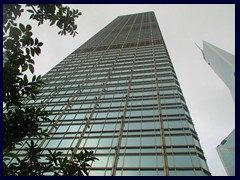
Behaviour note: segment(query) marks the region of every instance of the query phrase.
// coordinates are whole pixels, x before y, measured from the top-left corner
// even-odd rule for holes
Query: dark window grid
[[[163,44],[156,45],[152,44],[151,46],[147,46],[143,47],[141,46],[137,48],[138,55],[139,54],[144,54],[145,52],[149,52],[150,49],[150,52],[153,48],[157,53],[157,51],[160,52],[165,52],[165,48]]]
[[[119,72],[117,73],[119,73],[126,70],[131,71],[131,67],[126,67],[128,68],[124,67],[126,68],[118,67],[120,68],[114,68],[113,73]],[[106,73],[107,76],[107,74],[106,69],[96,69],[96,72],[95,70],[94,75],[97,75],[99,73],[103,73],[101,74]]]
[[[135,96],[131,97],[131,101],[151,100],[155,100],[156,98],[151,95],[147,95],[149,96]],[[120,97],[122,98],[100,98],[100,102],[99,103],[103,102],[106,103],[111,102],[115,102],[124,101],[125,99],[125,97]],[[78,100],[74,100],[73,103],[76,104],[80,103],[87,104],[85,103],[90,104],[91,104],[95,103],[96,99],[95,101],[94,97],[93,95],[93,99]],[[166,95],[162,95],[162,99],[174,98],[178,98],[177,95],[178,94],[168,94]],[[64,105],[64,103],[59,103],[56,105]],[[60,97],[62,96],[57,96],[54,98]],[[38,105],[36,102],[34,105]],[[64,97],[67,99],[69,97]],[[70,97],[72,96],[68,96]],[[174,96],[171,96],[172,95]],[[39,104],[40,106],[40,103]]]
[[[28,104],[36,107],[40,106],[44,107],[48,109],[51,107],[56,108],[51,110],[53,111],[58,110],[59,110],[63,109],[66,104],[67,104],[65,100],[61,102],[60,100],[55,102],[56,101],[49,102],[45,102],[43,101],[50,98],[46,97],[45,99],[38,99],[37,102],[32,103],[34,104]],[[43,102],[44,103],[48,103],[43,105],[42,104],[42,100]],[[50,101],[52,100],[51,98]]]
[[[63,119],[61,116],[61,118],[57,124],[55,125],[51,123],[48,124],[46,128],[53,128],[51,127],[55,126],[52,132],[48,133],[51,135],[55,133],[52,133],[58,131],[58,129],[60,126],[64,127],[62,123],[62,121],[66,116],[67,115],[63,115]],[[68,128],[69,130],[70,125],[68,125],[68,127],[66,131],[67,133]],[[47,125],[41,125],[40,127],[45,128],[43,127]],[[71,120],[70,123],[71,124],[73,120]]]
[[[121,62],[119,60],[117,61],[116,66],[115,65],[116,69],[120,68],[120,67],[126,68],[126,67],[132,67],[133,66],[133,59],[132,60],[126,63],[126,62]],[[115,68],[114,68],[115,69]]]
[[[158,104],[150,104],[148,105],[139,105],[131,106],[133,105],[128,105],[127,110],[128,112],[128,110],[130,111],[134,111],[149,110],[158,109]],[[175,105],[177,104],[173,104],[173,106],[165,106],[165,104],[161,105],[162,109],[180,109],[182,108],[181,104]]]
[[[101,59],[99,63],[98,69],[104,68],[106,67],[107,68],[111,68],[111,64],[116,61],[116,57],[108,58],[109,57],[105,57],[101,58]],[[105,67],[104,66],[105,64]]]
[[[133,48],[125,48],[120,51],[121,52],[114,50],[112,51],[110,50],[107,51],[111,54],[112,52],[116,52],[121,55],[127,55],[125,56],[131,55],[137,52],[135,47]]]
[[[77,71],[74,73],[75,74],[70,77],[74,78],[78,78],[85,79],[86,77],[87,75],[88,77],[89,72],[88,74],[89,70],[84,71],[78,70],[80,71]],[[107,67],[105,68],[100,68],[102,69],[98,68],[95,67],[95,69],[92,73],[91,71],[91,76],[97,74],[98,74],[99,70],[103,70],[99,73],[103,75],[105,74],[106,75],[107,74],[106,69],[111,69]]]
[[[55,79],[55,77],[63,77],[67,75],[68,75],[72,74],[70,73],[65,70],[60,70],[62,71],[55,72],[51,73],[53,72],[48,73],[42,77],[45,79],[43,80],[47,81],[53,79]]]
[[[108,70],[112,69],[112,63],[115,61],[111,62],[110,64],[110,62],[103,64],[97,66],[96,69],[97,70],[101,69],[99,70],[103,70],[110,69]],[[116,67],[115,65],[114,69]],[[127,66],[127,65],[126,64],[126,66]]]
[[[134,74],[142,74],[149,73],[149,70],[139,69],[141,70],[135,69],[134,70]],[[165,71],[168,72],[168,71],[172,71],[171,67],[170,69],[168,68],[163,68],[163,69],[156,71],[159,73],[165,73]],[[153,68],[153,70],[154,70],[154,69]]]
[[[120,150],[138,150],[139,148],[144,149],[154,149],[161,150],[162,146],[157,145],[155,146],[120,146]],[[185,155],[183,154],[197,155],[202,156],[202,154],[201,153],[189,150],[185,151],[178,152],[170,151],[166,153],[169,155]],[[176,145],[174,146],[165,146],[167,150],[168,149],[183,149],[194,148],[198,148],[198,149],[200,148],[194,145],[184,145],[178,146],[180,145]],[[111,146],[102,146],[97,148],[100,150],[109,150],[109,147],[113,149],[115,147]],[[62,151],[69,150],[69,147],[58,147],[58,150]],[[94,150],[95,148],[95,146],[90,147],[89,145],[89,147],[85,147],[87,151]],[[17,148],[16,151],[23,150],[25,149],[23,148]],[[55,150],[55,148],[50,147],[47,149],[51,150]],[[155,152],[154,153],[150,152],[150,153],[154,154]],[[134,154],[138,154],[140,153],[136,153]],[[201,157],[200,157],[200,158],[204,159]],[[126,153],[128,153],[127,151]],[[48,154],[47,152],[46,154]],[[122,154],[124,154],[123,152]]]
[[[141,141],[141,138],[148,137],[159,138],[161,137],[160,130],[161,129],[155,129],[151,128],[153,129],[139,129],[140,132],[156,131],[158,133],[146,134],[140,134],[142,133],[136,134],[125,134],[128,132],[125,132],[122,136],[122,138],[126,138],[126,139],[130,138],[134,138],[135,137],[140,139]],[[176,137],[183,136],[180,138],[185,138],[185,136],[191,136],[191,134],[190,132],[186,133],[177,133],[173,134],[168,132],[170,131],[166,131],[164,135],[166,137]],[[114,134],[116,135],[103,135],[100,137],[104,138],[117,138],[118,136],[118,134]],[[90,139],[95,139],[99,138],[99,136],[86,136],[83,138]],[[184,145],[187,146],[191,146],[194,144],[188,144],[188,143]],[[120,144],[125,147],[127,145],[125,144]],[[176,129],[172,129],[173,132],[177,130]],[[113,131],[113,133],[116,133],[116,131]],[[192,137],[196,139],[193,135]],[[171,145],[167,145],[170,146],[172,146],[172,142]],[[100,133],[102,132],[100,131],[99,131]],[[58,138],[59,137],[55,138],[58,139]],[[127,129],[126,131],[128,131]],[[141,144],[140,146],[142,146]],[[156,145],[156,142],[155,143]]]
[[[119,59],[123,59],[128,58],[129,59],[130,58],[134,59],[135,55],[134,57],[135,52],[129,53],[123,53],[121,52],[118,57]]]
[[[95,81],[89,81],[85,82],[79,81],[74,82],[78,84],[81,86],[81,91],[85,89],[89,89],[87,88],[92,89],[89,87],[96,86],[95,88],[99,88],[103,87],[101,86],[100,85],[101,82],[99,81],[98,80],[99,87],[98,85],[96,85],[88,86],[86,85],[92,83],[97,82],[97,81],[93,80]],[[67,83],[63,83],[65,84],[59,83],[53,84],[53,87],[57,87],[60,86],[58,87],[62,86],[62,87],[58,89],[58,93],[60,91],[66,91],[79,90],[79,87],[75,88],[77,87],[72,87],[71,89],[69,88],[65,88],[64,86],[67,86],[72,84],[69,82]],[[46,92],[55,92],[55,88],[50,89],[46,90]],[[47,84],[46,84],[45,86],[51,86]],[[105,81],[101,81],[103,82]]]
[[[126,123],[131,123],[148,122],[157,122],[157,116],[142,116],[128,117],[130,116],[126,117]],[[103,124],[104,121],[106,125],[107,124],[116,123],[116,119],[114,118],[94,118],[91,120],[95,122],[90,122],[93,124]],[[184,121],[186,124],[186,120],[189,123],[187,119],[183,117],[181,119],[181,117],[177,119],[173,119],[163,118],[163,122],[177,122]],[[78,124],[80,125],[85,123],[84,120],[85,119],[75,119],[73,123],[73,125]],[[69,125],[69,122],[73,121],[71,120],[62,120],[62,125]],[[48,122],[44,123],[42,123],[41,126],[46,126],[50,123]],[[183,126],[179,129],[189,129],[188,127],[184,128],[184,126]],[[166,130],[170,130],[174,128],[173,127],[171,128],[166,127]],[[195,131],[191,130],[191,133],[195,134]],[[175,127],[175,129],[179,130],[178,127]],[[120,118],[120,117],[121,116],[117,117]],[[146,118],[148,119],[143,119]],[[85,114],[84,112],[83,114]]]
[[[148,70],[153,69],[154,69],[154,66],[152,65],[145,65],[147,66],[141,65],[143,66],[136,66],[137,71],[138,70],[143,69],[150,69]]]
[[[127,72],[131,72],[132,66],[126,67],[122,67],[118,66],[120,67],[114,68],[114,70],[112,72],[113,74],[118,73],[125,72],[123,71]],[[100,71],[101,71],[101,70],[100,69]]]
[[[123,152],[125,153],[120,152],[119,155],[122,156],[140,156],[138,157],[149,155],[154,156],[158,156],[160,155],[161,157],[162,153],[160,151],[158,152],[139,152],[141,153],[137,152],[139,153],[129,152]],[[173,153],[167,153],[167,155],[197,155],[197,153],[195,152],[177,152]],[[114,153],[97,153],[95,154],[97,158],[98,154],[99,156],[103,156],[114,155]],[[142,148],[141,146],[138,148]],[[156,146],[155,147],[157,150]],[[137,150],[136,147],[135,149]]]
[[[156,171],[156,166],[155,168],[153,167],[118,167],[116,168],[117,172],[115,173],[118,173],[125,172],[129,170],[130,171],[141,171],[141,172],[145,170],[145,171],[149,170]],[[111,170],[111,167],[91,167],[91,172],[92,170],[94,172],[98,170],[102,170],[104,171]],[[163,168],[162,167],[158,167],[158,170],[163,170]],[[91,174],[91,173],[90,171],[90,176]],[[121,173],[120,175],[122,175]],[[119,171],[121,172],[118,172]]]
[[[110,98],[100,98],[100,102],[113,102],[124,101],[125,99],[125,95],[124,97]],[[156,99],[151,96],[153,95],[145,95],[147,96],[143,95],[145,96],[134,96],[131,100],[135,101],[136,99],[136,101],[143,100],[154,100]],[[93,99],[85,99],[84,101],[82,100],[76,100],[73,102],[80,103],[86,103],[88,104],[95,103],[96,100],[95,100],[93,95]],[[165,99],[174,98],[178,98],[178,94],[167,94],[165,95],[160,95],[160,98]],[[56,95],[55,97],[57,98],[62,96]],[[67,96],[65,97],[66,99],[70,97],[72,96]],[[86,98],[88,97],[86,96],[85,96]]]
[[[158,128],[144,128],[134,129],[128,128],[123,130],[123,137],[137,137],[144,136],[142,137],[152,136],[156,136],[154,135],[160,136],[160,129]],[[113,134],[115,134],[119,132],[118,130],[101,130],[97,131],[92,131],[85,134],[87,135],[88,133],[89,137],[95,138],[99,137],[99,134],[102,133],[102,137],[109,138],[113,137]],[[169,128],[165,128],[166,134],[170,136],[173,135],[178,135],[191,134],[191,133],[188,128]],[[74,134],[74,132],[70,132],[67,134]],[[156,120],[155,122],[151,122],[154,123],[158,123]],[[113,125],[116,123],[112,123]],[[127,124],[126,126],[129,124],[127,123],[125,124]],[[153,131],[156,130],[156,132]],[[144,123],[143,121],[142,123]],[[134,124],[133,122],[132,124]]]
[[[100,145],[100,141],[102,143],[104,140],[109,139],[110,139],[111,143],[110,141],[110,147],[112,147],[116,146],[117,141],[118,137],[118,132],[116,131],[114,131],[112,135],[112,137],[111,135],[108,139],[108,136],[106,136],[102,135],[102,133],[98,136],[95,137],[97,138],[91,138],[93,137],[89,135],[91,134],[84,134],[84,136],[82,140],[82,142],[85,138],[86,139],[84,145],[83,143],[83,147],[87,147],[89,146],[86,146],[87,140],[94,139],[98,140],[97,144],[95,146],[94,150],[95,154],[96,152],[99,147],[103,147]],[[117,122],[115,125],[115,130],[117,126]],[[111,150],[112,149],[109,149],[109,154]],[[103,127],[104,129],[105,124]]]
[[[157,55],[166,55],[167,53],[165,48],[164,47],[158,48],[155,46],[154,48],[153,46],[154,54]]]
[[[148,54],[152,56],[153,55],[166,55],[166,53],[164,49],[157,49],[153,47],[150,48],[146,49],[148,50],[141,49],[138,49],[137,54],[136,53],[137,57],[146,57],[146,53],[150,53],[148,52],[151,51],[151,54]],[[154,49],[154,53],[152,52]]]
[[[131,121],[135,122],[133,121],[140,121],[138,120],[142,118],[143,119],[147,119],[144,121],[150,121],[155,117],[151,116],[141,116],[143,117],[139,116],[135,116],[137,117],[131,117]],[[112,123],[110,122],[115,122],[116,120],[112,118],[95,118],[95,122],[98,123],[96,122],[102,123],[102,121],[106,119],[108,121],[106,122]],[[130,116],[126,117],[129,118],[129,117]]]
[[[182,149],[191,148],[195,148],[195,147],[199,149],[199,148],[194,145],[177,145],[173,146],[164,146],[168,149]],[[161,144],[160,146],[158,145],[156,146],[141,146],[141,149],[152,149],[156,148],[160,150],[162,148]],[[129,149],[135,150],[136,148],[136,150],[140,147],[138,146],[131,146],[123,147],[125,146],[120,146],[120,150]],[[191,151],[183,151],[179,152],[173,152],[174,155],[175,153],[178,154],[182,154],[191,152],[192,153]],[[105,146],[104,148],[103,146],[98,148],[101,150],[108,150],[109,148],[109,146]],[[86,147],[87,150],[91,150],[96,148],[95,147],[91,148],[92,147]],[[64,150],[64,149],[68,149],[66,148],[60,148]],[[172,152],[170,153],[168,154],[172,154]],[[195,153],[194,151],[193,154]]]
[[[49,149],[54,150],[58,150],[59,149],[61,144],[64,140],[64,139],[59,140],[58,143],[57,142],[55,146],[51,148],[51,147],[47,147],[53,142],[50,142],[55,140],[57,139],[53,139],[49,140],[47,139],[44,144],[43,147],[45,147],[46,150],[46,148]],[[77,139],[73,139],[73,141],[71,138],[72,142],[71,141],[70,146],[68,146],[68,151],[66,148],[67,154],[69,154],[71,148],[74,147],[73,144],[76,143]]]
[[[151,96],[153,95],[150,95],[146,96],[136,96],[130,100],[136,101],[135,100],[137,101],[142,100],[149,100],[154,99],[152,100],[156,99]],[[102,102],[102,100],[106,102],[110,101],[114,102],[115,101],[123,100],[126,98],[122,97],[124,98],[108,98],[100,99]],[[170,98],[174,97],[178,98],[177,97],[178,94],[167,94],[169,95],[162,96],[160,95],[161,98]]]
[[[160,61],[163,60],[165,61],[165,59],[168,59],[168,62],[171,63],[171,60],[170,60],[168,55],[166,54],[157,54],[155,57],[155,58],[158,62],[162,62]]]
[[[124,48],[121,50],[120,54],[124,56],[124,55],[128,57],[129,55],[133,55],[133,54],[137,53],[137,51],[136,47],[131,47],[133,48]]]
[[[141,171],[145,171],[149,170],[156,171],[154,170],[163,171],[163,167],[157,167],[157,170],[156,167],[117,167],[116,170],[119,171],[134,170],[139,171],[137,170]],[[183,170],[184,172],[184,170],[188,171],[186,170],[195,171],[202,171],[208,175],[212,175],[207,171],[205,170],[200,167],[183,167],[185,168],[179,167],[170,167],[167,169],[174,171],[179,170]],[[101,170],[105,171],[106,170],[110,170],[113,168],[111,167],[91,167],[91,171]]]
[[[143,72],[139,71],[133,71],[132,75],[133,73],[133,77],[144,76],[153,76],[154,75],[154,71],[152,70],[149,71],[149,70],[145,71],[141,71]],[[163,73],[167,73],[169,71],[163,71]]]
[[[152,62],[154,58],[155,57],[151,57],[151,58],[136,59],[136,67],[141,65],[145,64],[145,61],[147,65],[152,64]],[[169,61],[167,60],[161,61],[163,60],[157,62],[159,63],[155,63],[158,65],[163,66],[168,66],[169,65]]]
[[[138,58],[142,58],[151,59],[155,56],[154,55],[152,51],[152,49],[147,50],[149,51],[139,52],[136,54],[136,60]]]
[[[85,62],[79,63],[79,59],[78,59],[74,61],[73,61],[69,59],[68,58],[67,64],[62,65],[58,65],[54,68],[56,68],[55,71],[56,73],[56,71],[60,71],[66,68],[70,68],[74,69],[78,68],[76,69],[80,68],[85,69],[81,67],[90,68],[91,68],[96,64],[92,62],[99,60],[97,59],[100,57],[92,58],[90,57],[86,59],[83,61]],[[73,67],[72,65],[77,65]]]
[[[169,62],[164,61],[162,62],[161,60],[160,62],[156,62],[156,66],[159,67],[163,67],[161,66],[165,67],[164,66],[168,67],[169,66]],[[170,68],[171,72],[174,72],[172,68]]]
[[[156,51],[154,53],[154,59],[155,59],[157,63],[165,62],[165,61],[169,63],[170,61],[171,63],[171,61],[167,53],[166,52],[162,52]]]
[[[188,167],[200,167],[200,163],[199,163],[196,165],[194,165],[193,157],[192,155],[197,155],[196,151],[194,154],[193,153],[181,154],[173,154],[175,155],[170,154],[168,155],[169,167],[169,168],[174,167],[179,167],[183,168]],[[184,155],[188,155],[186,157],[182,156]],[[178,159],[181,157],[183,159]],[[187,163],[189,164],[186,164]]]
[[[103,138],[102,133],[100,130],[101,133],[99,137],[98,135],[96,138],[97,141],[98,139],[97,144],[97,146],[96,144],[93,146],[96,146],[95,151],[97,151],[98,147],[99,147],[99,143],[102,141],[103,141],[104,136]],[[84,138],[82,140],[83,144],[82,144],[84,148],[86,145],[87,142],[88,144],[87,139],[90,140],[91,138],[92,137],[88,135],[90,134],[84,134]],[[110,139],[112,139],[111,143],[111,147],[112,146],[114,142],[114,138],[115,132],[114,133],[112,136],[109,136]],[[117,128],[120,123],[118,122],[117,122],[112,125],[115,125],[115,128],[113,128],[117,130]],[[106,123],[106,119],[103,125],[102,130],[104,130]],[[94,125],[88,125],[91,126],[90,132],[91,130],[92,129]],[[117,135],[118,133],[116,132],[116,140],[118,136]],[[121,113],[120,111],[119,113]]]
[[[155,80],[155,78],[154,74],[149,74],[151,75],[145,74],[138,74],[140,75],[134,74],[132,78],[132,80],[139,79],[141,79],[143,81],[151,81]],[[167,74],[166,75],[167,77]],[[153,82],[152,83],[153,85]]]
[[[60,76],[54,74],[50,77],[49,78],[50,80],[48,81],[57,80],[61,80],[62,78],[66,78],[66,76],[68,76],[72,75],[72,77],[76,77],[74,76],[77,75],[77,77],[81,77],[86,76],[87,72],[86,70],[86,72],[82,71],[80,72],[82,73],[77,72],[73,74],[75,75],[68,73],[64,73],[69,71],[64,71],[66,70],[63,71],[64,75]]]
[[[146,83],[151,83],[152,85],[152,80],[148,80],[148,78],[154,79],[152,78],[156,79],[154,77],[148,76],[144,77],[145,79],[140,78],[142,77],[140,76],[138,77],[133,77],[134,81],[135,79],[139,79],[143,81],[144,80],[144,83],[146,80]],[[127,75],[126,77],[118,78],[112,78],[111,77],[110,82],[113,81],[122,81],[127,82],[125,81],[129,82],[129,78]],[[169,77],[169,79],[175,79],[173,77]],[[160,80],[162,79],[160,78],[159,78]],[[168,77],[167,75],[166,77]],[[147,82],[148,81],[150,82]]]
[[[159,67],[159,64],[156,68],[157,72],[162,71],[162,69],[166,69],[174,71],[174,69],[171,63],[169,62],[170,63],[166,64],[163,66],[160,65]]]
[[[58,124],[56,125],[57,129],[52,132],[54,133],[51,133],[49,138],[46,139],[49,140],[51,140],[47,142],[46,145],[44,142],[46,148],[50,142],[52,140],[50,139],[60,139],[60,143],[59,141],[58,145],[56,145],[56,148],[58,148],[62,142],[66,139],[69,139],[64,136],[66,136],[66,132],[68,132],[69,128],[70,130],[71,125],[68,125],[66,131],[64,132],[62,132],[62,137],[56,138],[53,137],[55,133],[54,132],[58,131],[58,128],[63,127],[65,126],[63,125],[62,124],[60,120],[60,124]],[[71,143],[70,142],[70,147],[73,147],[73,144],[77,142],[77,138],[76,138],[78,133],[76,134],[75,134],[74,138],[71,139],[73,139]],[[78,131],[80,130],[82,126],[79,126]]]
[[[143,92],[147,93],[148,92],[153,92],[155,96],[156,95],[152,88],[146,87],[148,88],[141,88],[131,89],[130,94],[130,95],[136,93]],[[116,93],[122,94],[126,94],[126,88],[122,87],[121,88],[122,88],[124,89],[117,90],[105,91],[105,95],[114,94],[118,94]],[[167,87],[162,87],[160,92],[169,91],[174,91],[178,92],[175,88],[175,86],[171,86]],[[81,93],[80,96],[94,96],[92,97],[99,95],[99,91],[95,91],[97,92],[93,92]],[[115,89],[120,88],[119,86],[109,86],[111,87],[107,87],[112,89],[113,88]],[[65,94],[68,95],[68,93]],[[134,96],[136,96],[135,94]],[[144,96],[146,96],[145,94]]]
[[[178,142],[181,143],[191,145],[195,143],[194,139],[195,140],[198,141],[198,138],[192,134],[190,133],[185,133],[181,134],[166,134],[165,136],[165,140],[167,144],[168,144],[168,143],[173,145],[174,144],[176,143],[176,137],[177,139],[186,140],[183,142]],[[189,140],[191,141],[189,144]],[[174,143],[171,141],[175,141]]]

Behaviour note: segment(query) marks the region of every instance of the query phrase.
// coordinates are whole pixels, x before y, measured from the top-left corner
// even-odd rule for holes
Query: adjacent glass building
[[[205,60],[210,66],[214,71],[221,79],[229,89],[232,96],[234,103],[235,101],[235,56],[205,41],[203,41],[203,47],[202,54],[203,52],[203,57]],[[222,141],[220,145],[217,146],[217,151],[223,164],[227,174],[231,176],[235,176],[235,127],[234,129],[227,138],[226,138]]]
[[[221,79],[229,89],[232,97],[235,103],[235,57],[234,55],[215,46],[205,41],[203,41],[203,56],[205,60],[211,67],[214,71]]]
[[[118,17],[57,65],[44,76],[45,84],[40,95],[35,102],[31,100],[27,103],[36,106],[43,106],[47,110],[52,111],[51,119],[54,119],[54,123],[43,122],[41,126],[48,129],[50,137],[43,140],[34,139],[43,148],[63,151],[65,156],[71,157],[72,151],[79,152],[84,148],[94,151],[99,160],[93,163],[89,175],[122,176],[128,175],[143,176],[147,175],[154,176],[204,176],[210,174],[202,149],[179,84],[155,16],[153,12],[147,12]]]
[[[228,176],[235,176],[235,128],[221,143],[221,144],[216,147],[218,148],[216,148],[219,155],[226,171]]]

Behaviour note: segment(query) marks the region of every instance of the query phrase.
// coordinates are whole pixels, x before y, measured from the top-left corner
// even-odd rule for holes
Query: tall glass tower
[[[41,126],[48,129],[50,137],[42,140],[35,139],[40,147],[55,150],[61,150],[65,156],[71,156],[72,150],[77,153],[83,148],[94,151],[99,161],[94,162],[90,170],[90,175],[118,176],[127,175],[179,176],[184,175],[202,176],[210,174],[202,149],[179,84],[155,16],[153,12],[148,12],[118,17],[57,65],[44,76],[45,84],[40,95],[35,102],[31,101],[26,102],[35,106],[43,106],[47,110],[52,111],[51,119],[54,119],[54,123],[43,122]]]

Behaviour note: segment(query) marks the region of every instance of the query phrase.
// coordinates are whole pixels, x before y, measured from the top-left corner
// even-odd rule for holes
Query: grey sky
[[[154,11],[156,16],[167,47],[191,115],[209,166],[212,175],[227,175],[217,154],[216,147],[235,127],[235,105],[227,87],[204,60],[201,53],[194,43],[197,43],[201,48],[203,40],[207,41],[214,45],[235,55],[235,5],[229,5],[225,4],[217,5],[165,5],[167,4],[119,5],[82,4],[76,5],[71,4],[71,7],[79,9],[83,14],[77,21],[79,34],[74,38],[67,36],[57,36],[58,28],[49,28],[48,24],[38,27],[33,27],[34,32],[34,36],[38,37],[44,44],[40,57],[36,59],[36,74],[44,74],[48,71],[86,41],[118,16],[149,11]],[[29,24],[29,20],[23,16],[22,21]]]

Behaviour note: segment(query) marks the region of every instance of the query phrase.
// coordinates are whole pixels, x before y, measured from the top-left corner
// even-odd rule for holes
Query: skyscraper
[[[211,44],[205,41],[203,41],[203,56],[206,61],[211,67],[214,71],[221,79],[226,85],[229,89],[231,94],[234,101],[235,103],[235,56]]]
[[[45,84],[40,95],[34,103],[31,99],[28,103],[37,106],[43,106],[47,110],[52,111],[50,118],[54,119],[54,123],[43,122],[41,126],[49,129],[49,138],[41,140],[35,139],[40,147],[55,150],[61,150],[65,156],[71,157],[71,151],[78,152],[84,148],[94,151],[99,160],[93,163],[89,175],[111,175],[115,176],[128,175],[162,175],[169,176],[193,175],[201,176],[210,174],[202,149],[179,84],[155,16],[153,12],[147,12],[118,17],[57,65],[44,76]]]
[[[209,43],[205,41],[203,41],[203,51],[202,49],[203,56],[206,61],[214,71],[221,79],[229,89],[231,94],[234,101],[235,103],[235,56]],[[234,129],[227,138],[226,138],[222,141],[220,145],[217,146],[217,151],[223,164],[227,174],[232,176],[235,175],[235,129]]]
[[[235,128],[221,143],[221,144],[216,147],[218,148],[216,148],[219,155],[226,171],[229,176],[235,176]]]

